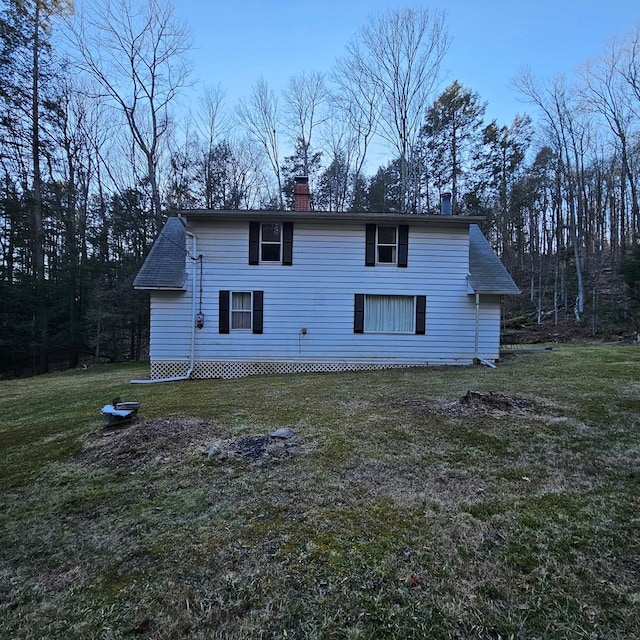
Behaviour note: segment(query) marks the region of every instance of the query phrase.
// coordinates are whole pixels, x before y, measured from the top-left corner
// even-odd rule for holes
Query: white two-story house
[[[308,210],[308,191],[303,183],[294,211],[232,211],[186,210],[169,219],[136,278],[134,287],[150,291],[151,318],[150,347],[151,379],[226,378],[268,373],[318,372],[449,364],[493,363],[499,356],[500,312],[501,296],[520,292],[477,226],[478,218],[463,216],[317,212]]]

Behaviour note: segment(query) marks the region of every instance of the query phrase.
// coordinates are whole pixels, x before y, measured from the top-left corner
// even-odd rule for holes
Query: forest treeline
[[[454,215],[484,215],[484,231],[524,294],[506,302],[507,316],[556,327],[569,322],[577,331],[594,336],[625,335],[640,329],[640,203],[640,27],[607,44],[569,78],[537,79],[533,72],[520,72],[513,85],[529,103],[528,112],[505,124],[487,120],[482,95],[456,81],[444,85],[440,69],[449,48],[445,14],[425,8],[396,10],[368,19],[328,71],[300,70],[281,93],[274,92],[264,77],[254,81],[238,104],[228,105],[212,66],[210,84],[195,95],[189,72],[191,45],[187,29],[176,20],[169,0],[102,0],[74,5],[70,0],[0,0],[0,376],[27,375],[63,367],[145,357],[148,339],[148,297],[132,288],[133,279],[168,215],[177,208],[272,209],[291,208],[294,176],[309,176],[313,210],[402,212],[410,215],[437,214],[441,193],[451,192]],[[386,149],[388,160],[376,169],[371,161],[373,144]]]

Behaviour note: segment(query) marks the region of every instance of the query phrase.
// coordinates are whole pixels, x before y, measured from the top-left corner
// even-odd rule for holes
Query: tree
[[[377,171],[369,182],[367,210],[371,212],[400,212],[402,204],[401,201],[401,189],[400,162],[398,160],[390,162],[386,167],[379,167]]]
[[[517,88],[538,107],[543,115],[552,146],[557,155],[558,167],[562,182],[562,187],[566,192],[565,198],[568,210],[566,225],[569,230],[575,268],[577,289],[574,310],[575,320],[580,320],[584,310],[585,294],[583,272],[581,221],[585,206],[584,189],[584,161],[587,130],[585,123],[580,121],[575,92],[568,91],[563,78],[558,76],[551,84],[540,87],[529,73],[523,72],[514,81]],[[560,246],[563,242],[561,237],[562,229],[558,216],[557,232]],[[560,189],[557,197],[558,207],[561,194]]]
[[[421,136],[425,138],[427,147],[431,150],[437,159],[440,173],[439,188],[450,185],[452,196],[452,209],[455,214],[459,206],[459,182],[464,173],[469,170],[474,154],[478,155],[481,142],[480,133],[486,104],[480,102],[479,95],[462,86],[455,80],[437,99],[427,113],[426,122],[421,131]]]
[[[400,168],[400,198],[402,210],[407,210],[409,203],[408,199],[409,161],[433,90],[439,79],[441,63],[448,49],[449,41],[444,25],[444,14],[423,8],[391,11],[373,19],[363,27],[357,38],[347,46],[347,55],[340,63],[339,71],[344,79],[342,84],[353,83],[369,95],[357,102],[362,105],[379,105],[378,118],[379,132],[394,148],[399,158]]]
[[[284,209],[283,190],[278,139],[278,129],[280,125],[280,112],[277,98],[264,79],[260,78],[254,85],[249,99],[240,101],[237,110],[237,115],[241,124],[245,126],[251,136],[259,142],[267,158],[274,175],[277,185],[276,201],[279,209]]]
[[[69,14],[72,5],[66,0],[11,0],[2,16],[1,23],[4,36],[0,60],[3,83],[2,97],[10,113],[14,111],[18,114],[17,118],[9,116],[9,126],[15,130],[22,128],[24,139],[22,143],[30,149],[30,216],[32,240],[31,244],[34,334],[32,338],[37,371],[45,372],[48,366],[47,359],[48,325],[46,297],[45,236],[43,204],[43,184],[41,172],[42,138],[42,125],[41,121],[44,99],[41,87],[43,78],[47,76],[50,82],[49,43],[52,18]]]
[[[78,65],[92,76],[103,92],[123,114],[136,147],[142,154],[146,164],[147,179],[151,188],[151,211],[157,232],[162,220],[162,206],[159,182],[159,167],[161,152],[161,142],[169,130],[171,118],[171,104],[188,81],[189,71],[186,56],[190,44],[187,29],[175,20],[172,6],[168,0],[146,0],[138,7],[130,0],[101,0],[74,26],[75,42],[79,54]]]
[[[301,175],[310,177],[310,158],[312,154],[312,140],[315,129],[324,121],[325,115],[321,112],[327,98],[327,93],[324,82],[324,75],[314,72],[308,74],[304,73],[291,79],[284,92],[286,116],[291,133],[291,139],[299,148],[302,162]]]
[[[621,271],[622,275],[627,286],[632,303],[633,317],[636,330],[640,330],[640,245],[636,245],[631,253],[622,264]]]
[[[483,131],[484,154],[481,160],[483,172],[482,178],[489,193],[497,223],[499,235],[500,254],[509,262],[508,258],[515,248],[514,238],[511,232],[512,223],[518,212],[512,201],[514,189],[522,173],[525,156],[533,134],[529,116],[516,116],[510,126],[499,127],[495,121],[486,126]],[[522,231],[518,237],[522,238]]]
[[[604,119],[619,145],[622,175],[620,185],[621,190],[620,201],[622,208],[621,217],[625,219],[626,193],[627,182],[631,191],[632,241],[635,241],[640,230],[640,203],[638,197],[637,177],[631,166],[631,147],[640,114],[633,110],[633,93],[628,90],[634,88],[636,73],[631,71],[636,63],[640,68],[640,61],[633,62],[633,47],[629,50],[612,41],[601,56],[585,65],[580,74],[582,83],[581,94],[589,106]],[[640,90],[637,97],[640,101]]]

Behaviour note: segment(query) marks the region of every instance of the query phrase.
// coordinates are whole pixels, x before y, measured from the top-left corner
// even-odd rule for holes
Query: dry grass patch
[[[138,422],[111,432],[97,429],[104,397],[123,396],[122,370],[45,377],[0,396],[0,409],[11,423],[0,430],[8,456],[0,474],[0,636],[22,640],[39,638],[160,639],[332,638],[405,639],[636,640],[640,626],[639,468],[640,420],[637,403],[640,362],[635,348],[574,348],[543,356],[516,356],[495,370],[469,367],[327,375],[271,376],[233,381],[209,381],[140,388],[136,398],[144,403]],[[283,425],[296,431],[292,440],[273,441],[268,434]]]

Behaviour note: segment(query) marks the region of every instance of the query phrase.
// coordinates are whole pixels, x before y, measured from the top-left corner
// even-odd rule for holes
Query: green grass
[[[16,639],[245,638],[630,639],[640,637],[640,348],[573,345],[542,354],[517,354],[493,370],[482,367],[429,368],[356,373],[277,376],[133,386],[128,381],[146,374],[144,366],[110,366],[0,383],[0,637]],[[215,442],[265,434],[278,427],[293,427],[299,446],[297,455],[218,460],[201,455]],[[103,436],[99,409],[115,396],[142,401],[139,424],[111,436]],[[499,393],[519,401],[514,411],[462,407],[457,401],[469,390]],[[184,418],[189,430],[164,433],[149,431],[162,420],[181,425]]]

